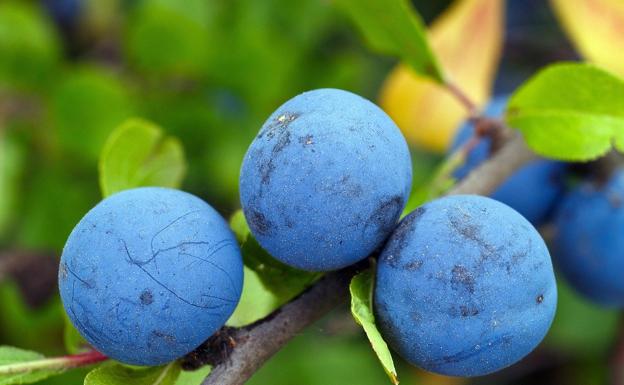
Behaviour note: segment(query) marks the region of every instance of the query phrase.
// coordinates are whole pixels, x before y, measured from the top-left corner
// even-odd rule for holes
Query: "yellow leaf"
[[[504,29],[504,0],[456,0],[457,1],[435,21],[429,30],[429,36],[433,50],[440,61],[449,79],[469,96],[478,106],[482,106],[489,98],[493,82],[501,55]],[[445,151],[459,125],[467,116],[468,112],[446,88],[416,74],[405,65],[400,64],[391,71],[385,81],[380,94],[380,105],[394,120],[401,129],[410,143],[432,151],[441,152]]]
[[[579,53],[586,59],[619,75],[624,77],[624,1],[620,0],[551,0],[551,5],[564,29]]]

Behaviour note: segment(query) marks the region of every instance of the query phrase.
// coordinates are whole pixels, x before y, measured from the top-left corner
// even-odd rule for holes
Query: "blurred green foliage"
[[[11,345],[26,349],[30,349],[49,354],[62,354],[64,350],[58,343],[63,321],[63,312],[59,299],[55,297],[39,308],[33,309],[26,304],[18,287],[11,281],[5,281],[0,286],[0,302],[2,306],[0,317],[2,345]]]
[[[69,71],[62,74],[61,78],[52,91],[50,108],[51,122],[59,151],[75,156],[85,162],[95,162],[98,158],[101,149],[112,128],[118,125],[125,119],[134,114],[133,102],[128,87],[117,74],[102,66],[91,65],[91,66],[78,66]]]
[[[52,24],[51,20],[47,19],[40,8],[26,2],[15,2],[5,1],[0,4],[0,63],[0,84],[4,84],[17,89],[28,89],[37,90],[43,83],[47,84],[58,70],[60,59],[60,42]]]

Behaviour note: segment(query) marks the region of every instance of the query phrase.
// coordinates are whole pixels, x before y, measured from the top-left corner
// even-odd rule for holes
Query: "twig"
[[[537,157],[525,144],[523,139],[520,135],[516,134],[496,153],[488,160],[472,172],[449,192],[449,195],[468,194],[488,195],[495,190],[497,186],[516,170],[530,161],[537,159]]]
[[[293,301],[280,308],[263,320],[248,327],[238,329],[231,337],[237,342],[229,357],[228,361],[214,367],[210,374],[201,385],[238,385],[243,384],[274,354],[292,338],[306,327],[320,318],[334,308],[346,301],[348,297],[348,284],[356,271],[350,267],[327,275]]]
[[[326,314],[331,310],[347,300],[348,296],[348,283],[355,272],[353,268],[348,268],[327,275],[294,300],[279,309],[266,318],[250,326],[236,330],[230,334],[235,344],[229,353],[227,359],[215,365],[202,385],[242,385],[275,353],[302,330]],[[536,156],[526,147],[521,137],[517,136],[510,140],[490,159],[486,161],[455,187],[450,193],[455,194],[478,194],[487,195],[518,168]]]

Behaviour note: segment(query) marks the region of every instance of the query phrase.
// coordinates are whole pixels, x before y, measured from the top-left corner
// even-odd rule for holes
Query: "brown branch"
[[[348,283],[356,270],[351,267],[327,275],[298,297],[262,320],[250,326],[232,331],[227,335],[233,342],[226,358],[214,364],[213,369],[202,385],[242,385],[275,353],[302,330],[348,299]],[[476,194],[487,195],[518,168],[536,157],[527,147],[520,136],[515,136],[506,143],[493,157],[486,161],[453,189],[450,194]]]
[[[307,326],[319,319],[333,309],[347,300],[348,296],[348,284],[357,270],[349,268],[328,274],[294,300],[280,308],[263,320],[247,327],[239,329],[231,335],[236,344],[226,362],[216,366],[201,385],[237,385],[244,384],[265,362],[291,339]]]
[[[488,195],[495,190],[498,185],[516,170],[530,161],[537,159],[537,157],[526,145],[520,135],[516,134],[497,152],[489,159],[472,172],[449,192],[449,195],[466,194],[471,194]]]

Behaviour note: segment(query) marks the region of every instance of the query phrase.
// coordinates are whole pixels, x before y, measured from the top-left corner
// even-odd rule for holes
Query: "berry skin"
[[[335,89],[319,89],[296,96],[278,108],[268,119],[246,153],[240,174],[240,191],[241,203],[252,233],[263,247],[278,260],[297,268],[313,271],[327,271],[345,267],[364,258],[381,245],[396,225],[410,192],[412,176],[410,154],[404,138],[392,120],[379,108],[369,101],[349,92]]]
[[[620,170],[615,173],[607,183],[600,186],[590,183],[585,183],[577,187],[565,197],[556,215],[556,234],[554,240],[554,256],[557,267],[577,290],[597,303],[610,307],[624,308],[624,259],[621,254],[624,249],[624,181],[624,171]]]
[[[446,375],[465,377],[483,375],[502,369],[520,360],[538,345],[548,330],[554,317],[557,299],[556,285],[551,261],[547,248],[539,234],[528,221],[508,206],[489,198],[471,195],[456,195],[434,200],[420,207],[403,219],[387,243],[379,259],[374,300],[377,323],[388,344],[409,362],[430,371]]]
[[[563,193],[563,179],[566,168],[565,163],[539,159],[531,162],[518,170],[512,175],[493,192],[491,197],[510,206],[536,226],[543,224],[548,218],[557,200]],[[453,175],[460,180],[489,157],[492,141],[488,138],[483,138],[468,155],[465,164],[457,169]],[[457,150],[472,137],[475,129],[474,124],[467,121],[458,131],[449,152]],[[500,117],[505,109],[508,97],[499,97],[492,100],[484,114],[489,117]]]
[[[75,327],[96,349],[116,360],[133,365],[160,365],[189,353],[225,323],[237,304],[242,290],[243,270],[239,247],[227,224],[213,208],[193,195],[172,189],[150,187],[128,190],[115,194],[102,201],[86,214],[71,233],[62,253],[59,272],[60,293],[66,311]]]

